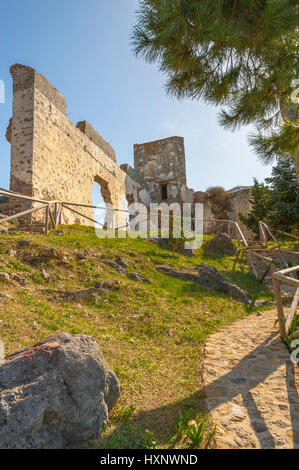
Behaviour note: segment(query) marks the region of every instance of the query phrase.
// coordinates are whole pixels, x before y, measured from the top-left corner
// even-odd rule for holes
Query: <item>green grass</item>
[[[279,245],[280,243],[281,248],[292,251],[293,250],[297,250],[298,252],[299,245],[299,241],[294,240],[289,238],[289,239],[285,237],[284,238],[280,237],[278,237]],[[271,240],[267,243],[270,248],[274,248],[277,246],[275,242]]]
[[[60,228],[65,232],[59,236],[53,231],[46,237],[42,235],[15,233],[0,236],[1,270],[9,273],[16,272],[28,281],[24,287],[14,281],[0,284],[1,291],[12,296],[12,300],[0,299],[0,321],[1,335],[8,353],[33,344],[54,333],[63,331],[91,335],[96,339],[105,358],[118,375],[122,386],[122,394],[118,406],[111,412],[111,419],[100,439],[87,443],[86,447],[107,448],[168,448],[174,445],[178,447],[190,447],[190,441],[199,442],[203,433],[205,442],[208,436],[208,423],[202,413],[202,392],[201,373],[203,344],[208,335],[216,331],[219,327],[256,311],[233,299],[193,283],[170,277],[156,270],[155,263],[180,267],[191,268],[201,263],[206,263],[214,266],[241,287],[249,289],[251,298],[264,299],[272,298],[270,292],[256,281],[252,274],[244,272],[232,272],[233,257],[208,256],[202,248],[194,258],[167,251],[144,239],[98,239],[92,227],[69,226]],[[104,281],[114,286],[85,303],[67,302],[58,295],[57,290],[72,290],[96,285],[96,281]],[[152,284],[144,284],[130,280],[103,263],[103,259],[114,259],[116,255],[123,257],[129,265],[129,270],[143,274]],[[42,259],[36,264],[26,263],[23,259],[24,252],[40,253],[43,247],[52,247],[68,256],[68,263]],[[177,419],[183,411],[191,407],[193,422],[188,437],[178,439]],[[15,249],[18,241],[23,239],[32,240],[32,246],[21,250],[15,259],[5,254],[8,248]],[[86,259],[78,260],[78,251],[87,251]],[[51,276],[47,282],[42,275],[42,268]]]

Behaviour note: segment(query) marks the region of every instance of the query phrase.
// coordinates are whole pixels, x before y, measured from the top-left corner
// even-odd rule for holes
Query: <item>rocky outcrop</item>
[[[246,303],[250,302],[245,292],[236,285],[221,275],[216,268],[205,264],[198,265],[196,270],[188,270],[180,269],[168,266],[162,265],[155,268],[168,275],[187,281],[192,281],[197,283],[205,287],[210,288],[217,291],[223,292],[229,296]]]
[[[219,292],[222,292],[231,297],[253,307],[261,307],[275,305],[274,301],[264,300],[249,299],[245,291],[220,274],[215,267],[205,264],[199,264],[196,269],[181,269],[169,266],[161,265],[156,266],[157,270],[168,275],[187,281],[192,281],[201,285]]]
[[[108,259],[103,260],[103,263],[110,267],[119,273],[122,274],[126,275],[128,271],[128,265],[126,261],[122,258],[121,257],[117,257],[116,256],[115,261]]]
[[[215,290],[223,292],[229,296],[245,303],[249,303],[249,299],[243,290],[226,278],[220,274],[218,270],[214,267],[203,263],[197,266],[198,270],[198,281],[199,283]]]
[[[225,255],[232,255],[236,254],[236,250],[234,244],[227,234],[223,233],[221,233],[211,240],[206,244],[205,249],[208,252],[217,253]]]
[[[29,349],[25,349],[8,356],[0,365],[0,449],[47,449],[60,448],[87,440],[97,436],[101,433],[104,425],[108,418],[108,410],[114,406],[120,394],[120,387],[117,377],[105,361],[94,338],[83,335],[72,335],[64,333],[48,338]]]
[[[130,272],[128,275],[129,279],[140,282],[144,283],[151,284],[151,281],[146,278],[146,277],[139,273],[135,272]]]

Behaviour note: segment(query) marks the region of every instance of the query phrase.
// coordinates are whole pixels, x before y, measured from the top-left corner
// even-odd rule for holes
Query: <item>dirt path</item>
[[[239,320],[223,328],[217,333],[209,337],[206,344],[204,368],[204,381],[206,394],[205,405],[212,418],[213,422],[217,424],[216,443],[217,448],[299,448],[299,366],[291,362],[289,352],[279,338],[278,327],[274,325],[276,317],[276,311],[271,311]]]

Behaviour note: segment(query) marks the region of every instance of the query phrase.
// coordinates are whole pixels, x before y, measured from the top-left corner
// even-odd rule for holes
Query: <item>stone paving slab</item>
[[[246,317],[220,329],[216,334],[210,336],[206,343],[203,376],[206,397],[204,401],[206,410],[210,415],[217,428],[215,439],[216,448],[238,449],[242,448],[273,448],[286,449],[299,448],[299,367],[291,362],[289,352],[284,344],[279,338],[278,327],[273,325],[277,317],[276,311],[270,311]]]

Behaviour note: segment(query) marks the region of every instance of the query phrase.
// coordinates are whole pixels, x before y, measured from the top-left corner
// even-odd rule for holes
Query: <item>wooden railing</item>
[[[0,219],[0,226],[2,229],[6,229],[2,224],[16,220],[29,215],[36,212],[41,211],[45,211],[45,233],[48,234],[50,222],[55,229],[58,223],[58,207],[61,203],[58,201],[47,201],[27,196],[1,188],[0,189],[0,194],[4,195],[10,198],[21,200],[29,202],[39,203],[41,205],[20,212]],[[52,213],[50,209],[54,205],[54,212]]]
[[[283,266],[287,268],[288,268],[288,264],[283,255],[281,250],[281,246],[279,242],[270,229],[268,225],[261,221],[259,222],[259,226],[260,240],[267,246],[268,246],[268,242],[272,239],[278,252]]]
[[[22,200],[41,204],[42,205],[0,219],[0,228],[3,223],[15,220],[38,211],[45,210],[45,233],[48,234],[50,223],[55,229],[61,222],[61,218],[62,210],[65,209],[74,213],[84,218],[89,221],[106,228],[102,224],[78,210],[80,208],[90,208],[103,210],[107,212],[124,212],[131,215],[130,211],[125,209],[111,208],[78,203],[61,201],[56,200],[50,201],[43,200],[23,195],[6,189],[0,188],[0,194],[10,198]],[[248,245],[243,233],[238,223],[234,221],[221,219],[200,219],[201,222],[210,222],[220,224],[223,228],[227,227],[228,236],[232,239],[236,240],[240,248],[248,248]],[[118,227],[118,229],[127,228],[129,224],[127,224],[123,227]],[[144,215],[148,218],[148,212],[144,212]],[[197,220],[191,217],[189,219],[194,221]],[[140,210],[138,214],[143,214]]]
[[[255,275],[258,281],[262,283],[274,264],[274,260],[259,253],[257,251],[248,249],[247,254],[248,262],[254,275]],[[252,258],[257,258],[262,261],[266,262],[267,264],[264,271],[260,274],[259,274],[254,265]]]
[[[277,307],[278,318],[279,324],[280,334],[282,338],[285,338],[288,334],[294,318],[298,304],[299,300],[299,280],[294,277],[290,277],[289,274],[293,275],[299,271],[299,266],[295,266],[272,274],[275,299]],[[296,291],[289,311],[287,315],[285,315],[283,301],[281,291],[281,283],[289,285],[296,288]]]

